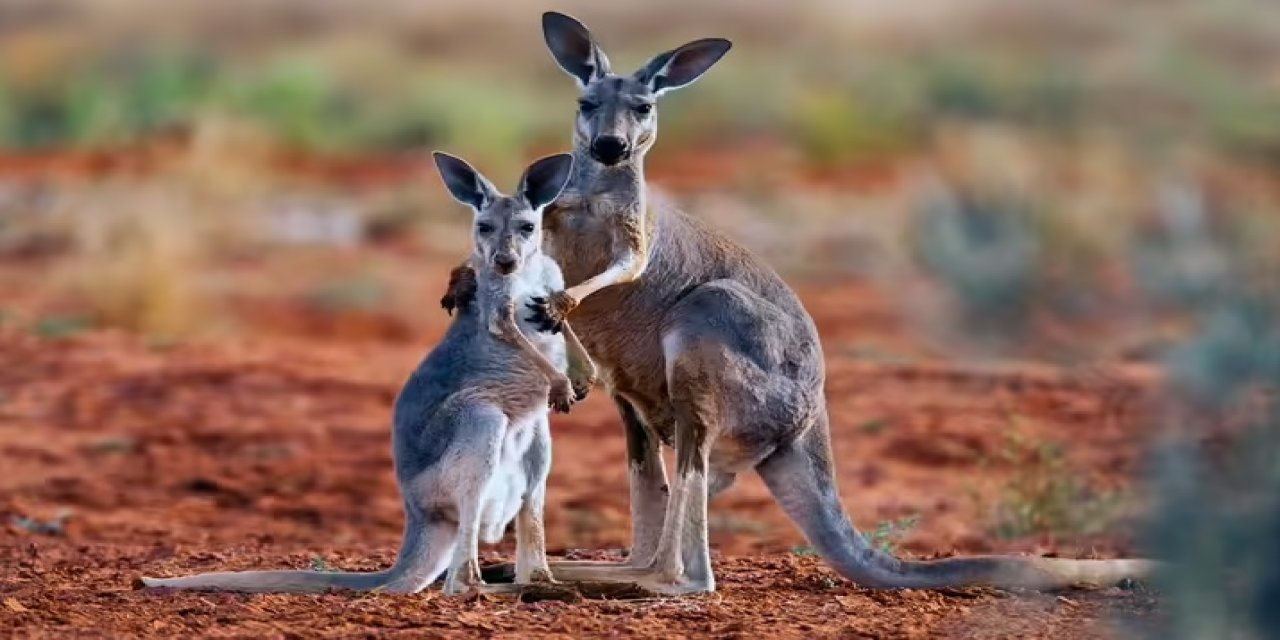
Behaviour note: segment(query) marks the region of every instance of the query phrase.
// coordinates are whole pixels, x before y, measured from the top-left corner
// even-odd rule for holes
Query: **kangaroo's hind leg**
[[[660,448],[660,440],[652,427],[645,424],[632,404],[621,396],[615,395],[614,399],[621,415],[626,433],[630,494],[632,545],[626,562],[604,561],[554,561],[549,563],[556,578],[568,581],[605,579],[609,577],[631,575],[647,566],[655,554],[663,528],[664,516],[668,501],[668,482]]]
[[[516,520],[517,543],[516,568],[516,584],[552,581],[545,550],[544,512],[546,483],[551,464],[551,440],[548,417],[543,415],[531,427],[534,431],[533,438],[522,462],[526,481],[526,488]]]
[[[508,419],[498,407],[488,404],[461,407],[452,418],[454,425],[454,444],[439,463],[443,467],[438,480],[451,492],[458,516],[458,537],[447,575],[444,589],[447,594],[459,594],[475,590],[483,584],[478,564],[478,551],[484,498],[500,458],[502,439],[508,427]]]
[[[649,559],[639,559],[634,566],[595,566],[553,567],[558,578],[572,580],[594,580],[631,582],[655,592],[673,595],[685,593],[714,591],[715,586],[707,544],[707,507],[710,469],[709,458],[711,446],[723,427],[721,421],[726,412],[719,389],[714,382],[736,355],[726,346],[709,337],[697,336],[697,340],[673,339],[668,341],[668,387],[676,419],[676,476],[665,505],[662,529],[654,552]]]
[[[773,306],[739,283],[719,281],[698,286],[668,312],[664,322],[662,340],[670,405],[676,421],[676,476],[666,505],[661,536],[651,562],[636,568],[575,568],[575,579],[633,582],[656,592],[671,594],[714,591],[715,583],[708,546],[707,505],[710,489],[724,490],[738,470],[752,467],[772,450],[772,433],[767,425],[779,422],[777,413],[787,414],[786,407],[772,407],[771,399],[785,395],[791,383],[785,375],[786,357],[776,346],[775,334],[788,332],[787,318],[780,317]],[[718,454],[714,469],[712,451]]]

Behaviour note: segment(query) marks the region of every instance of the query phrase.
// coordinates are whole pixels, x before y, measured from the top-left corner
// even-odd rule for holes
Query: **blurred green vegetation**
[[[1169,419],[1173,427],[1154,455],[1155,490],[1159,505],[1148,527],[1148,540],[1158,555],[1171,561],[1157,583],[1170,601],[1169,614],[1159,638],[1275,638],[1280,632],[1280,406],[1276,401],[1280,386],[1280,313],[1274,291],[1226,294],[1205,308],[1202,330],[1171,355],[1172,389],[1183,401]],[[1220,447],[1203,447],[1200,443],[1215,433],[1223,440]]]
[[[748,30],[757,16],[725,0],[717,28],[741,41],[734,53],[700,85],[695,99],[677,92],[663,114],[663,147],[717,144],[762,135],[780,137],[820,169],[924,149],[939,122],[994,121],[1062,137],[1102,128],[1134,145],[1165,147],[1185,140],[1272,167],[1280,161],[1280,87],[1266,63],[1280,55],[1280,40],[1253,24],[1267,9],[1263,0],[1234,0],[1234,10],[1205,11],[1186,1],[1171,2],[1159,30],[1151,22],[1158,9],[1114,6],[1109,21],[1079,10],[1001,13],[999,3],[980,3],[952,33],[919,28],[900,39],[852,39],[842,30],[858,17],[815,5],[780,17],[779,29],[807,29],[803,44],[768,38]],[[114,146],[213,115],[243,120],[284,145],[310,152],[390,151],[465,144],[494,159],[565,141],[571,110],[571,84],[553,70],[550,59],[504,61],[493,52],[468,58],[476,45],[443,35],[424,48],[420,34],[403,46],[332,44],[295,37],[286,25],[247,55],[209,37],[166,46],[106,39],[44,62],[36,78],[0,73],[0,146],[12,149]],[[627,69],[670,43],[638,45],[644,34],[624,29],[637,4],[582,13],[599,31],[619,69]],[[477,6],[453,16],[461,25],[472,24],[485,7]],[[507,38],[505,24],[486,34],[497,43]],[[532,45],[533,18],[528,33],[514,41]],[[91,36],[93,25],[70,23]],[[384,41],[397,35],[389,26]]]
[[[1005,441],[995,457],[995,462],[1012,466],[1017,472],[1003,487],[993,515],[992,531],[998,538],[1013,539],[1031,535],[1046,534],[1064,537],[1094,535],[1112,530],[1133,498],[1124,491],[1099,487],[1066,460],[1066,451],[1062,443],[1034,440],[1013,428],[1006,433]]]
[[[164,51],[143,55],[70,61],[54,76],[37,83],[15,84],[0,76],[0,146],[13,149],[112,147],[216,115],[243,119],[286,146],[309,152],[390,151],[447,143],[465,135],[467,144],[495,156],[563,140],[571,115],[568,81],[556,91],[473,65],[439,65],[434,68],[408,67],[405,81],[375,88],[328,70],[322,62],[285,51],[250,67],[203,53]],[[858,65],[835,76],[805,77],[803,63],[727,66],[715,72],[725,76],[693,100],[673,96],[662,128],[665,146],[694,146],[765,134],[781,136],[817,166],[834,166],[923,148],[933,124],[948,120],[991,120],[1062,135],[1082,128],[1113,125],[1137,139],[1172,135],[1160,116],[1130,129],[1126,114],[1108,113],[1107,94],[1088,84],[1083,71],[1059,60],[1031,58],[1011,63],[996,53],[985,56],[935,55],[883,61],[872,70]],[[1204,134],[1226,151],[1269,164],[1280,159],[1280,97],[1246,83],[1224,82],[1216,72],[1198,73],[1192,64],[1183,77],[1151,77],[1145,90],[1158,99],[1165,91],[1194,105]]]

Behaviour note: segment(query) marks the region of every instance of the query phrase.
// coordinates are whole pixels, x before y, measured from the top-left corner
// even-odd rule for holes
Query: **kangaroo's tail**
[[[836,488],[828,428],[823,415],[823,422],[812,427],[795,442],[779,449],[758,466],[758,471],[784,510],[802,530],[817,552],[842,575],[862,586],[874,588],[934,588],[971,585],[1045,590],[1063,588],[1082,583],[1108,585],[1149,575],[1158,563],[1147,560],[1085,560],[1008,556],[974,556],[925,561],[902,560],[873,546],[855,529],[842,508]]]
[[[402,545],[395,565],[386,571],[368,573],[288,570],[272,571],[214,572],[174,578],[140,578],[142,586],[198,590],[299,593],[322,592],[333,589],[368,590],[409,593],[420,591],[432,582],[444,571],[456,540],[457,528],[454,523],[441,521],[425,522],[409,508]]]

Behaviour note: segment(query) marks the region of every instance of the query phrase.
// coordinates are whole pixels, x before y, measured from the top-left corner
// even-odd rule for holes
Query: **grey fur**
[[[514,306],[563,287],[560,270],[541,250],[540,202],[530,202],[528,195],[504,196],[462,160],[438,153],[436,161],[452,194],[475,209],[476,242],[470,265],[477,270],[478,302],[460,310],[441,342],[430,352],[408,379],[395,402],[392,442],[396,476],[404,500],[405,530],[399,556],[391,569],[372,573],[293,571],[222,572],[167,579],[143,578],[145,586],[240,591],[314,592],[337,588],[417,593],[447,569],[445,592],[512,589],[482,584],[477,561],[477,541],[497,542],[514,518],[517,532],[516,584],[550,579],[545,554],[542,513],[551,452],[547,402],[567,408],[575,396],[566,369],[565,338],[541,334],[515,317]],[[522,178],[519,194],[541,194],[542,200],[555,197],[569,175],[570,156],[563,154],[535,162]],[[515,257],[513,270],[504,274],[499,257]],[[482,234],[480,224],[492,228]]]
[[[1136,560],[1097,561],[990,556],[919,562],[900,560],[870,545],[844,514],[836,487],[825,400],[823,355],[815,325],[794,293],[773,270],[736,244],[683,213],[648,203],[642,160],[656,137],[657,113],[651,106],[662,90],[675,52],[689,51],[673,86],[687,85],[729,49],[727,40],[702,40],[658,56],[629,77],[602,71],[596,61],[607,59],[584,26],[568,16],[551,14],[542,21],[558,63],[579,81],[583,106],[576,117],[574,141],[575,176],[546,214],[546,251],[559,261],[570,286],[540,306],[535,319],[554,332],[569,314],[624,416],[630,460],[633,542],[629,563],[551,563],[557,578],[633,581],[666,594],[715,590],[707,539],[706,503],[712,491],[725,490],[739,473],[755,468],[783,507],[825,559],[849,579],[868,587],[935,587],[972,584],[1036,588],[1059,587],[1078,582],[1112,583],[1148,572],[1152,564]],[[628,152],[610,162],[599,160],[595,143],[602,135],[622,138]],[[675,445],[677,473],[668,498],[658,442]],[[577,51],[586,58],[574,61],[565,53]]]

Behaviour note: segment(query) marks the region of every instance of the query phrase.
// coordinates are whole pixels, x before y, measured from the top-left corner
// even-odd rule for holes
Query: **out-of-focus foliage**
[[[693,12],[671,0],[562,7],[583,17],[597,32],[623,73],[682,38],[713,33],[734,38],[736,51],[700,85],[698,100],[674,97],[668,146],[719,144],[737,138],[776,133],[818,167],[922,149],[934,125],[948,120],[1004,122],[1058,136],[1101,130],[1160,151],[1182,141],[1206,145],[1251,162],[1274,163],[1280,156],[1280,93],[1275,66],[1280,46],[1266,0],[1233,0],[1212,11],[1190,0],[1138,5],[1116,1],[1088,7],[1064,0],[1031,4],[996,0],[909,12],[813,0],[769,8],[739,0],[716,0]],[[108,3],[80,0],[59,3],[59,11],[11,10],[3,29],[16,37],[0,51],[0,145],[13,148],[111,145],[218,113],[255,123],[279,142],[309,150],[383,150],[453,141],[460,135],[505,154],[565,137],[573,87],[544,57],[502,55],[510,45],[537,52],[536,3],[450,2],[412,7],[383,2],[348,5],[277,0],[255,3]]]
[[[1156,452],[1156,481],[1153,488],[1160,504],[1148,530],[1155,553],[1170,560],[1169,568],[1157,583],[1170,599],[1168,622],[1160,637],[1187,638],[1272,638],[1280,634],[1280,404],[1280,336],[1274,292],[1268,297],[1228,298],[1207,311],[1202,334],[1176,351],[1172,364],[1174,390],[1185,395],[1189,409],[1173,418],[1178,428]],[[1230,429],[1229,444],[1217,451],[1196,447],[1206,428]]]

